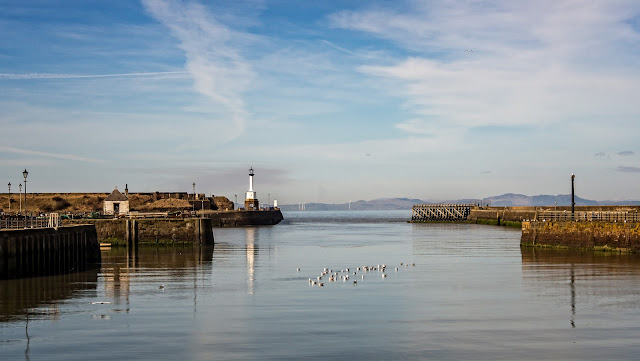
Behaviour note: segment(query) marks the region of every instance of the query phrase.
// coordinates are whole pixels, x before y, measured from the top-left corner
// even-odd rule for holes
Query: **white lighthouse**
[[[257,210],[259,207],[259,202],[253,187],[253,181],[254,171],[252,167],[251,167],[249,171],[250,180],[249,181],[249,189],[246,193],[245,204],[245,209],[250,210]]]

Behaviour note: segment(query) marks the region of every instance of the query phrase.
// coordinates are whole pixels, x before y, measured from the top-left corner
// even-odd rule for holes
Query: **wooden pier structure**
[[[413,205],[411,222],[440,221],[466,221],[468,218],[474,205],[466,204],[427,204],[423,205]]]

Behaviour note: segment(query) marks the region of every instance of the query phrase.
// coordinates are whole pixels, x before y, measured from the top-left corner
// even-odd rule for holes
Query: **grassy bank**
[[[584,247],[576,247],[561,245],[552,245],[535,243],[525,242],[521,242],[521,247],[526,248],[539,248],[543,249],[564,250],[577,250],[593,252],[597,254],[607,255],[614,254],[631,254],[636,252],[628,248],[613,247],[606,245],[602,246]]]
[[[516,228],[522,228],[522,222],[514,221],[508,221],[493,219],[477,219],[474,223],[478,224],[482,224],[498,226],[502,226]]]

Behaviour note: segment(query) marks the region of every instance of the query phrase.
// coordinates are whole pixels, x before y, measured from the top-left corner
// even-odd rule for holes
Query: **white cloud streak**
[[[235,128],[228,133],[238,136],[244,131],[249,114],[241,94],[249,87],[253,74],[249,64],[235,47],[239,44],[243,43],[250,37],[246,34],[235,31],[221,22],[216,18],[217,14],[213,14],[200,4],[158,0],[143,0],[143,3],[150,14],[169,28],[171,32],[180,42],[180,46],[185,53],[186,59],[186,69],[193,78],[196,91],[206,96],[217,103],[222,105],[230,112]]]
[[[93,78],[107,78],[130,77],[147,77],[173,75],[181,75],[188,74],[188,72],[150,72],[128,73],[106,74],[91,74],[87,75],[77,74],[62,74],[40,73],[11,74],[9,73],[0,73],[0,80],[4,79],[11,80],[20,80],[43,79],[70,79]]]
[[[96,163],[104,162],[103,161],[96,159],[79,156],[71,154],[66,154],[47,152],[38,151],[11,147],[6,147],[0,146],[0,152],[3,152],[19,154],[29,155],[41,157],[56,158],[57,159],[78,161]]]

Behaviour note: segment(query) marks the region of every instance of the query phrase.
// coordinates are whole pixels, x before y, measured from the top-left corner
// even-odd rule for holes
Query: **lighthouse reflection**
[[[254,265],[257,252],[255,244],[256,234],[256,228],[246,228],[245,232],[246,238],[246,259],[247,275],[248,293],[253,295],[254,291],[255,271]]]

